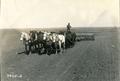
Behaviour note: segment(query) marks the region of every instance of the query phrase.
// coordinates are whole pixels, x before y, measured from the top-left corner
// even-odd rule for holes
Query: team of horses
[[[69,31],[63,32],[55,32],[39,31],[33,30],[28,33],[26,32],[21,32],[21,35],[20,40],[24,42],[23,43],[25,47],[25,53],[28,54],[32,53],[33,52],[37,52],[39,54],[47,54],[49,55],[53,53],[55,54],[62,53],[66,50],[65,49],[72,47],[75,45],[76,33],[74,32]]]

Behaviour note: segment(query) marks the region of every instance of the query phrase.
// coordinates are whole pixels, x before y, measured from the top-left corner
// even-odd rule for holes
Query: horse
[[[45,51],[49,56],[50,54],[51,53],[53,48],[52,47],[53,42],[52,41],[52,37],[51,33],[47,32],[43,32],[43,38]]]
[[[63,52],[65,48],[65,36],[61,34],[59,34],[53,33],[52,36],[52,40],[55,45],[56,52],[57,54],[58,49],[57,48],[57,44],[59,46],[60,52]],[[63,49],[63,50],[62,51],[62,49]]]
[[[40,31],[37,33],[37,37],[38,47],[38,52],[39,54],[44,52],[41,51],[44,49],[45,49],[45,40],[46,38],[44,36],[44,32]]]
[[[65,49],[65,35],[60,34],[58,35],[59,41],[59,46],[61,51],[63,52]]]
[[[23,43],[25,46],[25,53],[28,54],[29,54],[29,53],[31,50],[31,42],[29,34],[28,34],[25,32],[21,32],[20,40],[24,42]]]
[[[37,31],[33,30],[34,31],[30,31],[29,36],[30,34],[30,38],[32,42],[33,46],[33,50],[36,51],[38,46],[37,33]]]
[[[44,47],[47,54],[49,55],[52,51],[53,50],[55,50],[56,55],[58,52],[58,50],[62,51],[65,49],[65,36],[61,34],[54,33],[46,32],[47,31],[43,32],[42,31],[43,35]],[[58,48],[59,46],[59,49]],[[63,49],[63,50],[62,50],[62,49]]]

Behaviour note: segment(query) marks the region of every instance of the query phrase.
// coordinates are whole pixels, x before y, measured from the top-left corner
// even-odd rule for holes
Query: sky
[[[67,23],[70,22],[73,28],[74,27],[114,27],[119,25],[119,0],[1,0],[1,16],[2,18],[0,20],[0,28],[29,28],[33,27],[38,28],[43,28],[58,27],[66,27]]]

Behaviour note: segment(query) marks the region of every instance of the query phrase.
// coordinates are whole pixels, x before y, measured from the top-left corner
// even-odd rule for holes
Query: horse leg
[[[54,50],[56,50],[54,41],[52,44],[52,52],[54,55],[56,51]]]
[[[58,52],[58,48],[56,44],[55,49],[55,54],[59,53]]]
[[[49,52],[50,48],[48,44],[46,47],[46,54],[49,55]]]
[[[55,41],[55,54],[59,53],[58,52],[58,45]]]
[[[30,54],[32,51],[31,47],[32,49],[32,45],[30,44],[28,45],[29,51]]]
[[[31,45],[32,45],[32,52],[36,51],[35,50],[35,43],[33,41]]]
[[[52,51],[51,45],[49,45],[48,50],[48,55],[51,55],[51,49]]]
[[[37,44],[34,40],[33,46],[34,48],[35,49],[33,50],[35,54],[37,50]]]
[[[44,49],[43,53],[46,54],[46,45],[43,41],[42,45],[42,49]]]
[[[65,43],[62,43],[61,46],[62,53],[66,52],[65,51]]]
[[[40,51],[42,55],[45,51],[45,47],[43,43],[40,43]]]
[[[48,49],[47,44],[44,45],[45,51],[44,53],[47,54],[48,53]]]
[[[33,43],[34,47],[34,53],[36,50],[36,43],[35,42]]]
[[[63,48],[61,49],[63,49],[62,53],[65,52],[65,43],[62,43]]]
[[[37,50],[37,43],[35,41],[35,50]]]
[[[42,50],[44,47],[42,47],[42,43],[39,43],[38,46],[38,50],[39,54],[42,54],[43,53]]]
[[[35,43],[35,54],[37,51],[37,43]]]
[[[62,53],[62,49],[61,44],[62,44],[60,40],[59,42],[59,45],[60,53]]]
[[[27,45],[25,43],[25,52],[27,55]]]
[[[25,52],[28,56],[30,49],[29,51],[28,46],[29,45],[25,44]]]
[[[38,54],[40,54],[40,43],[38,43]]]

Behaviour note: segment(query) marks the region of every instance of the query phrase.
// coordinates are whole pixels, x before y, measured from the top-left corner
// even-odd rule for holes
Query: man
[[[70,31],[71,27],[70,23],[68,23],[67,27],[67,31]]]

